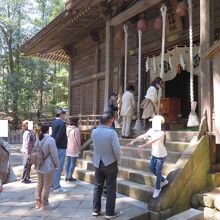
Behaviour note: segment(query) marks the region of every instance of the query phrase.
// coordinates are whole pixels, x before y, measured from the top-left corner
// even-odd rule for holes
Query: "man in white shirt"
[[[121,115],[122,116],[123,116],[122,134],[122,137],[125,138],[130,138],[130,130],[132,118],[133,114],[134,116],[136,104],[133,93],[134,91],[134,86],[132,85],[128,85],[126,92],[123,94],[122,98]]]

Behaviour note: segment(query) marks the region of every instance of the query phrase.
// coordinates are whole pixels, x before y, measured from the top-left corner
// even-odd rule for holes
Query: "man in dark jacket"
[[[60,164],[59,169],[56,170],[54,176],[53,180],[52,187],[53,192],[58,192],[63,193],[68,191],[62,188],[61,189],[60,180],[61,174],[63,170],[66,153],[67,143],[66,128],[66,124],[64,120],[66,115],[66,111],[63,109],[58,109],[56,113],[56,117],[53,122],[52,125],[52,137],[55,139],[57,147],[59,160]]]

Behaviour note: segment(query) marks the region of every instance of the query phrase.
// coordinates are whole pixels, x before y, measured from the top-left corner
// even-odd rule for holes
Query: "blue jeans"
[[[165,157],[159,157],[151,156],[150,165],[151,172],[156,176],[156,189],[160,190],[158,189],[162,188],[160,186],[161,182],[164,182],[165,180],[165,179],[162,175],[161,173],[165,159]]]
[[[66,149],[57,149],[58,153],[59,163],[59,169],[56,170],[53,178],[52,187],[53,189],[57,189],[61,188],[60,181],[60,179],[63,168],[66,154]]]
[[[65,170],[65,178],[68,179],[72,178],[73,173],[75,169],[75,165],[76,163],[77,157],[75,157],[67,156],[67,158]]]

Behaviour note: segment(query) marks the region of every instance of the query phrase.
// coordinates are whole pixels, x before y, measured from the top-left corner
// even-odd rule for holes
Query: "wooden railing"
[[[79,114],[79,115],[68,116],[68,118],[71,117],[75,117],[79,118],[78,126],[79,126],[82,136],[82,140],[85,141],[90,137],[91,130],[99,125],[99,119],[100,115],[83,115]],[[44,123],[52,124],[53,118],[45,118],[39,121],[40,123]]]
[[[90,135],[92,129],[99,125],[99,119],[100,115],[76,115],[74,116],[68,116],[71,117],[77,117],[79,118],[79,122],[78,124],[81,131],[82,136],[82,140],[83,142],[89,139]],[[22,139],[23,131],[21,130],[9,130],[9,135],[7,139],[5,140],[11,144],[22,144]],[[41,123],[45,122],[49,124],[52,124],[53,118],[45,118],[40,120]]]

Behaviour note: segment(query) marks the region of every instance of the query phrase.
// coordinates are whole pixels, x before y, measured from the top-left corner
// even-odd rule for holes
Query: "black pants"
[[[106,203],[106,215],[113,215],[115,210],[116,190],[116,182],[118,171],[118,167],[116,162],[113,163],[107,166],[104,166],[103,162],[101,160],[99,168],[95,168],[95,184],[93,198],[93,209],[96,213],[101,211],[101,197],[102,195],[104,182],[106,181],[106,189],[107,194]]]
[[[27,154],[23,153],[23,164],[24,168],[23,171],[22,180],[25,180],[23,181],[28,180],[30,179],[31,164],[28,162],[27,158]]]

